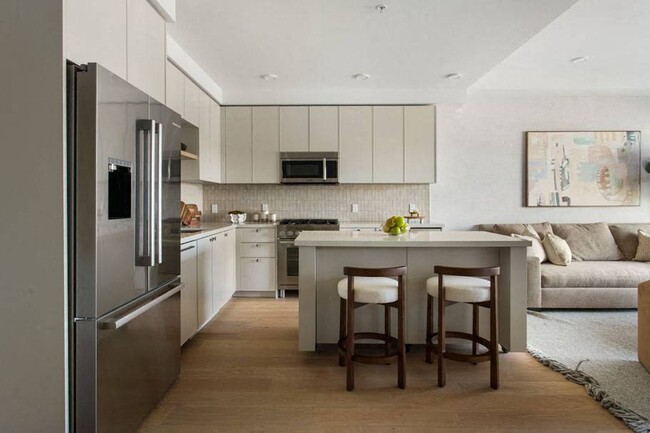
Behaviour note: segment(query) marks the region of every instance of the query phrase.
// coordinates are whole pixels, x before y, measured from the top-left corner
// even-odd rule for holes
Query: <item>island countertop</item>
[[[433,247],[524,247],[531,246],[532,242],[512,237],[481,231],[422,231],[418,230],[395,236],[380,232],[320,231],[303,231],[295,241],[295,245],[299,247],[418,247],[428,248]]]

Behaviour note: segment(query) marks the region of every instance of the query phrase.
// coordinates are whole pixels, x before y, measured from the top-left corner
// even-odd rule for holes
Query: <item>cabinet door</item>
[[[279,183],[279,112],[278,107],[252,107],[252,114],[253,168],[253,183]]]
[[[126,80],[127,76],[127,4],[126,0],[107,1],[103,0],[65,0],[65,54],[67,59],[79,64],[90,62],[96,62]]]
[[[274,258],[240,258],[241,270],[241,286],[240,290],[247,291],[264,291],[275,290],[276,286],[276,263]]]
[[[225,135],[226,127],[226,110],[223,106],[220,110],[220,129],[221,139],[220,143],[221,151],[221,162],[220,183],[226,183],[226,133]]]
[[[340,116],[340,130],[339,177],[341,183],[372,183],[373,174],[372,135],[372,107],[368,106],[342,106],[339,108]]]
[[[308,107],[302,106],[297,107],[280,107],[279,117],[280,121],[280,151],[309,151],[309,134],[308,130],[309,126],[308,118],[309,116]]]
[[[252,111],[251,107],[226,107],[226,114],[226,183],[252,183]]]
[[[225,287],[226,297],[225,302],[228,302],[236,290],[236,264],[237,260],[236,243],[236,234],[234,230],[225,233],[225,252],[224,256],[225,264]]]
[[[138,0],[128,0],[127,7],[127,80],[160,102],[165,100],[166,40],[166,33],[165,22],[149,2]]]
[[[199,180],[208,180],[210,168],[211,151],[210,134],[210,97],[199,89],[199,156]]]
[[[240,235],[241,242],[255,243],[270,242],[275,242],[276,238],[276,230],[273,226],[268,228],[241,228]]]
[[[339,150],[339,108],[336,106],[313,106],[309,108],[309,151],[330,151],[335,152]]]
[[[180,304],[181,326],[181,339],[180,344],[183,344],[197,332],[198,328],[198,307],[197,264],[197,242],[190,242],[185,244],[181,245],[181,280],[185,285],[181,292]]]
[[[213,237],[208,237],[198,240],[197,280],[198,288],[198,323],[199,329],[209,321],[213,314]]]
[[[170,108],[178,113],[183,117],[184,115],[184,74],[175,66],[171,62],[167,61],[166,66],[166,100],[165,104]]]
[[[405,183],[432,183],[436,182],[435,165],[436,150],[435,141],[435,106],[406,106],[404,109],[404,165],[405,169],[404,178]]]
[[[213,311],[215,314],[220,310],[223,305],[225,296],[225,271],[224,273],[225,260],[224,256],[225,250],[225,240],[224,233],[220,233],[214,236],[215,240],[213,244]]]
[[[373,183],[404,183],[404,121],[403,112],[404,108],[400,106],[375,106],[373,109]]]
[[[209,103],[209,108],[210,124],[209,137],[210,159],[206,174],[203,180],[217,183],[221,183],[221,162],[222,158],[221,149],[221,108],[219,104],[210,98]]]
[[[184,76],[184,119],[188,122],[197,127],[199,127],[200,118],[199,120],[200,106],[199,97],[200,91],[199,87],[191,80],[186,76]]]

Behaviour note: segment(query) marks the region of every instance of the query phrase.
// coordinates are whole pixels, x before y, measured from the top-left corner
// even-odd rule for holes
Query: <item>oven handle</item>
[[[295,244],[295,241],[291,240],[278,240],[278,244],[286,245],[289,244]]]

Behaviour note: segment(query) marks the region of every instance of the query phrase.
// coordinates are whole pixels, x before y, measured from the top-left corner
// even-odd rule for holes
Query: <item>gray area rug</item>
[[[540,362],[565,375],[567,379],[585,386],[587,392],[614,415],[620,418],[635,432],[650,433],[650,373],[639,363],[637,355],[637,311],[548,311],[536,312],[528,311],[528,340],[529,352]]]

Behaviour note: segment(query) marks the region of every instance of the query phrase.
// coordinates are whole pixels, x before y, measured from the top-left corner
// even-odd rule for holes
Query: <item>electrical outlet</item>
[[[262,204],[261,207],[261,211],[264,212],[268,212],[269,209],[268,204]]]
[[[409,212],[412,212],[416,210],[417,208],[416,209],[416,204],[409,204]]]
[[[218,213],[218,204],[211,204],[211,212],[214,214]]]
[[[360,212],[359,211],[359,207],[358,204],[351,204],[351,212],[356,213]]]

